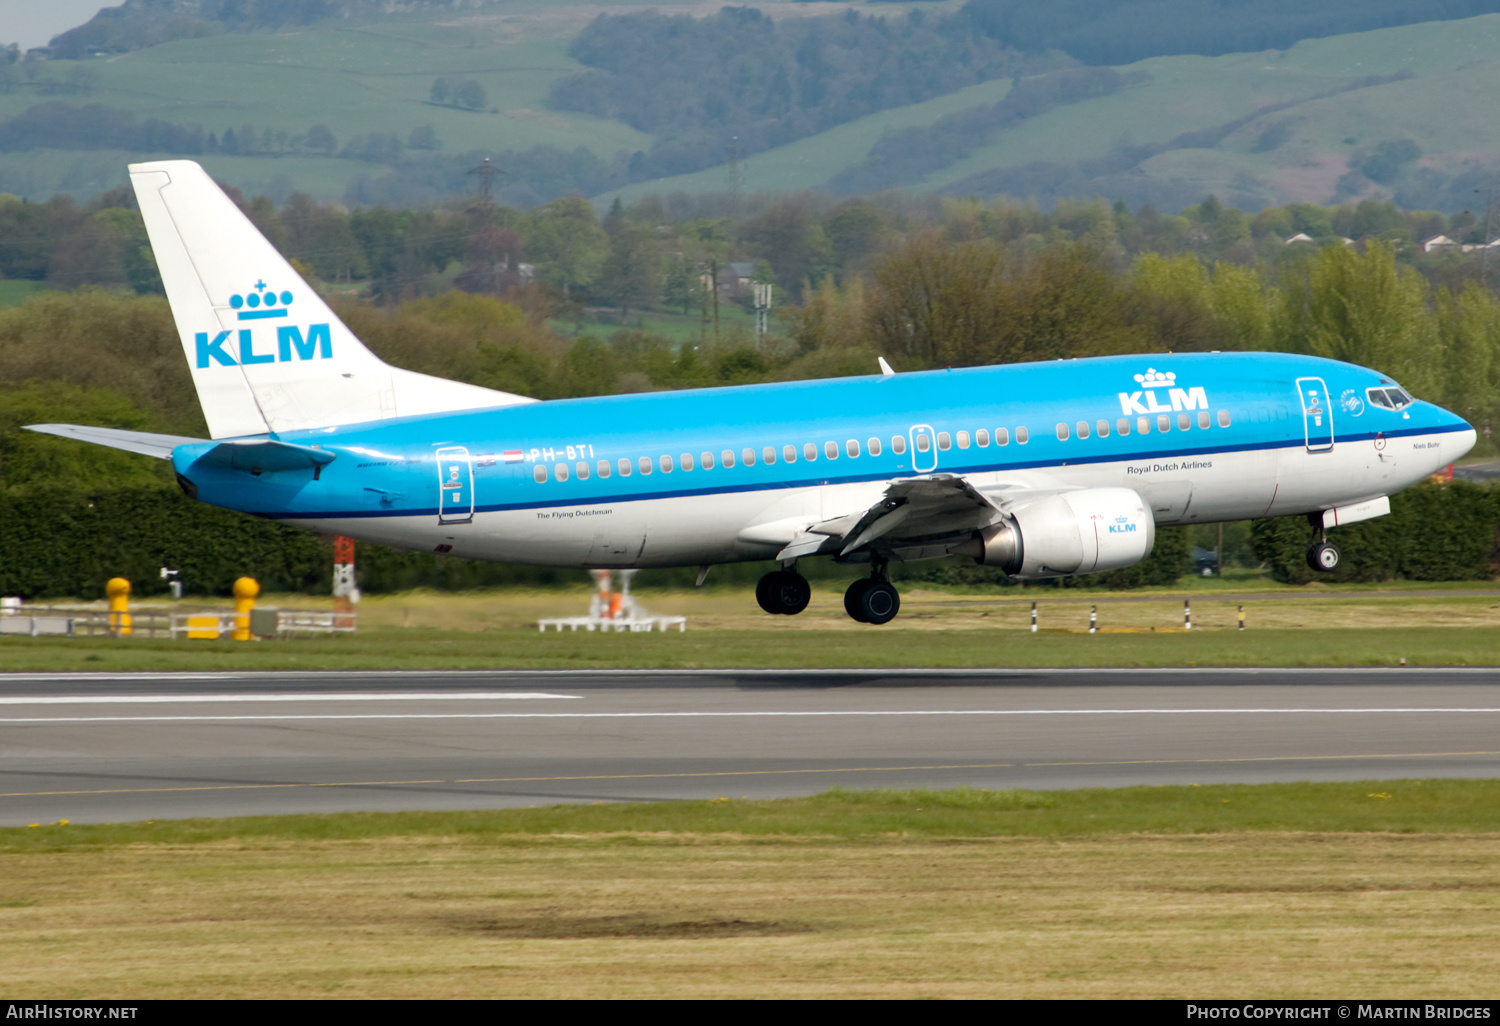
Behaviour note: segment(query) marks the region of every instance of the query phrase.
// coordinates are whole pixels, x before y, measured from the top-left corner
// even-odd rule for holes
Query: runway
[[[1034,788],[1500,775],[1500,670],[1080,670],[433,672],[428,673],[22,674],[0,676],[0,825],[364,810],[481,809],[570,802],[804,795],[836,786]]]

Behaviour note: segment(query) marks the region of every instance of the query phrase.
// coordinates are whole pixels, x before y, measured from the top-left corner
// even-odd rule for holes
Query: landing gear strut
[[[810,586],[804,577],[793,570],[778,570],[765,574],[756,585],[756,598],[761,608],[768,613],[780,615],[794,615],[803,611],[809,603],[811,594]]]
[[[845,594],[844,603],[847,614],[856,621],[875,625],[886,624],[899,613],[900,601],[898,591],[884,578],[885,563],[876,564],[872,577],[859,579],[851,583]]]
[[[1320,513],[1309,514],[1309,521],[1313,524],[1315,531],[1315,539],[1308,549],[1306,555],[1308,566],[1315,571],[1326,573],[1335,570],[1340,560],[1340,551],[1335,545],[1327,541]]]

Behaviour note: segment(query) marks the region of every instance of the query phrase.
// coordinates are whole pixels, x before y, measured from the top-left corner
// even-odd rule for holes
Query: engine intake
[[[1134,565],[1150,553],[1155,543],[1155,522],[1147,505],[1137,492],[1124,488],[1094,488],[1062,493],[1018,508],[1011,513],[1011,519],[978,532],[953,552],[970,556],[982,564],[1000,567],[1007,575],[1021,579],[1035,579],[1112,570]]]

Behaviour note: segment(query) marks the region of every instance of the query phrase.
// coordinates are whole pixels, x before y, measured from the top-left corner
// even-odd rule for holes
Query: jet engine
[[[970,556],[981,564],[997,566],[1013,578],[1033,579],[1112,570],[1136,564],[1152,551],[1155,537],[1154,519],[1145,501],[1135,491],[1124,488],[1092,488],[1056,494],[1010,511],[1010,519],[983,529],[952,552]]]

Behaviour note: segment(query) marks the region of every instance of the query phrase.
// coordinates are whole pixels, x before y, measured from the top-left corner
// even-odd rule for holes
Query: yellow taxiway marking
[[[1499,756],[1500,751],[1467,751],[1461,752],[1399,753],[1187,759],[1118,760],[1077,762],[1020,762],[794,769],[595,775],[317,782],[257,783],[149,788],[131,788],[0,793],[0,798],[198,792],[262,789],[365,787],[461,784],[567,782],[654,779],[687,779],[781,775],[969,770],[999,768],[1045,768],[1144,765],[1177,765],[1304,761],[1332,761]]]

